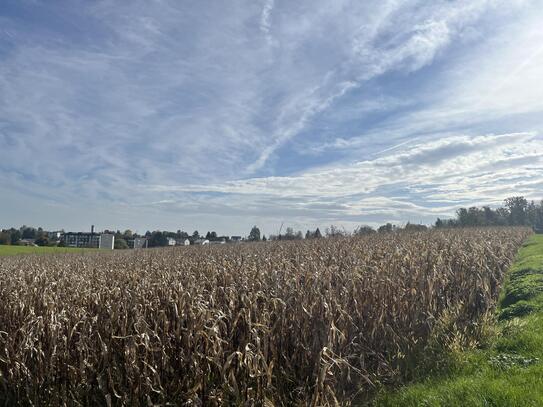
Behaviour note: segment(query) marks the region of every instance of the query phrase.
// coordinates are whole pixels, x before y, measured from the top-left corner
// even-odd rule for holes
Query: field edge
[[[461,352],[453,357],[459,363],[442,377],[427,378],[421,382],[408,385],[392,391],[383,389],[369,405],[374,406],[430,406],[434,407],[455,406],[543,406],[543,386],[541,382],[543,375],[543,292],[543,235],[532,235],[523,245],[509,271],[500,296],[497,314],[496,333],[491,342],[484,349]]]

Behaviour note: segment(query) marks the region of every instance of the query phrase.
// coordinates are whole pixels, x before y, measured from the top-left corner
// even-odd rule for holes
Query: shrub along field
[[[543,235],[533,235],[521,249],[508,277],[500,298],[497,314],[498,321],[496,333],[485,347],[471,351],[454,353],[450,355],[454,362],[440,377],[430,379],[421,383],[405,387],[394,393],[383,394],[373,401],[373,405],[380,406],[483,406],[510,407],[543,406],[543,239]]]
[[[441,354],[455,347],[474,347],[485,334],[486,322],[494,310],[505,273],[530,230],[522,228],[481,229],[381,234],[369,237],[185,248],[65,255],[3,257],[0,264],[0,402],[42,405],[149,405],[153,404],[236,405],[338,405],[367,399],[378,387],[410,380],[439,363]]]

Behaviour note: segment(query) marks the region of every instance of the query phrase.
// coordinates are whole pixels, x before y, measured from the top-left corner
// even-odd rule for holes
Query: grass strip
[[[79,252],[96,250],[98,249],[68,248],[70,247],[50,247],[42,246],[38,247],[34,246],[28,246],[6,245],[0,245],[0,256],[9,256],[27,254],[43,254],[66,253],[77,253]]]

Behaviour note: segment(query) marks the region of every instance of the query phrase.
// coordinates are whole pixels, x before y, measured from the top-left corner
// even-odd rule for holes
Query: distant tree
[[[413,224],[409,222],[405,225],[404,230],[407,231],[414,231],[412,232],[419,231],[423,231],[427,230],[427,226],[426,225],[418,224]]]
[[[267,241],[267,239],[265,235],[263,235],[262,240],[263,241]]]
[[[188,233],[181,230],[178,230],[176,234],[176,238],[179,239],[186,239],[190,237]]]
[[[20,231],[12,228],[10,231],[11,244],[14,245],[20,240],[22,235]]]
[[[168,242],[167,236],[165,236],[163,232],[157,231],[153,232],[152,232],[150,238],[149,236],[148,245],[150,247],[160,247],[167,246]]]
[[[35,239],[36,237],[36,229],[32,227],[28,227],[24,225],[20,230],[22,239]]]
[[[199,232],[196,230],[195,230],[192,235],[192,238],[195,239],[199,239],[200,237]]]
[[[505,206],[509,211],[510,225],[523,225],[527,224],[527,220],[526,211],[528,207],[528,202],[524,197],[518,196],[505,199]]]
[[[534,225],[536,224],[537,216],[537,207],[534,201],[533,200],[528,203],[526,210],[526,223],[530,225]]]
[[[347,235],[346,231],[344,229],[340,229],[340,228],[334,225],[332,225],[324,231],[327,237],[342,237]]]
[[[305,239],[311,239],[318,238],[322,237],[320,230],[318,228],[314,231],[307,230],[305,235]]]
[[[248,238],[249,241],[260,241],[261,237],[260,229],[255,225],[251,230],[249,235]]]
[[[126,240],[122,238],[116,238],[114,242],[114,249],[118,249],[122,250],[130,248],[129,247]]]
[[[270,236],[270,240],[299,240],[303,239],[304,235],[303,235],[302,231],[296,231],[291,227],[287,227],[285,233],[285,234],[277,236],[271,235]]]
[[[133,236],[133,232],[129,229],[128,229],[124,231],[123,236],[124,239],[131,239],[135,236]]]
[[[49,240],[47,236],[48,235],[42,234],[39,237],[38,236],[34,242],[34,243],[39,246],[48,246],[49,244]]]
[[[468,226],[469,224],[469,217],[468,212],[466,208],[459,208],[456,212],[457,217],[458,221],[461,226]]]
[[[534,218],[534,226],[538,229],[543,230],[543,199],[536,208],[536,212]]]
[[[2,231],[1,233],[0,231],[0,245],[11,245],[11,235],[10,233],[6,231]]]
[[[371,226],[363,225],[356,228],[353,234],[356,235],[360,236],[369,235],[376,233],[376,232]]]
[[[543,201],[538,204],[533,201],[528,202],[527,198],[520,196],[508,198],[504,200],[504,206],[493,209],[488,206],[464,208],[459,208],[456,212],[456,219],[450,219],[446,221],[439,219],[436,222],[436,227],[446,226],[451,227],[458,226],[462,227],[481,226],[527,225],[538,228],[543,228]]]
[[[393,225],[390,223],[386,223],[386,224],[379,227],[378,230],[379,233],[389,233],[393,231],[394,229]]]
[[[211,241],[217,240],[217,233],[214,231],[209,232],[209,230],[204,238]]]
[[[284,235],[279,237],[282,239],[287,240],[293,240],[295,237],[295,233],[293,228],[291,227],[287,227]]]
[[[497,218],[497,225],[503,226],[509,224],[509,213],[508,209],[504,207],[500,207],[495,210],[495,211]]]

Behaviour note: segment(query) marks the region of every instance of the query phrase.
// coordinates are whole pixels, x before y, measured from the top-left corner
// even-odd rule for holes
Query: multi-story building
[[[62,235],[62,240],[67,247],[86,248],[98,248],[100,245],[100,235],[95,233],[75,232],[69,232]]]
[[[129,248],[134,249],[148,248],[148,239],[146,238],[141,238],[137,237],[132,239],[127,240],[127,245],[128,243]]]
[[[115,235],[111,234],[101,234],[99,240],[99,247],[100,249],[104,249],[113,250],[114,248]]]
[[[61,239],[62,233],[63,232],[58,231],[54,231],[52,232],[47,232],[47,237],[48,235],[49,240],[55,241],[59,241]]]
[[[112,234],[105,234],[78,232],[69,232],[62,235],[62,240],[67,247],[84,248],[93,248],[108,249],[113,250],[114,246],[114,242],[115,236]]]

